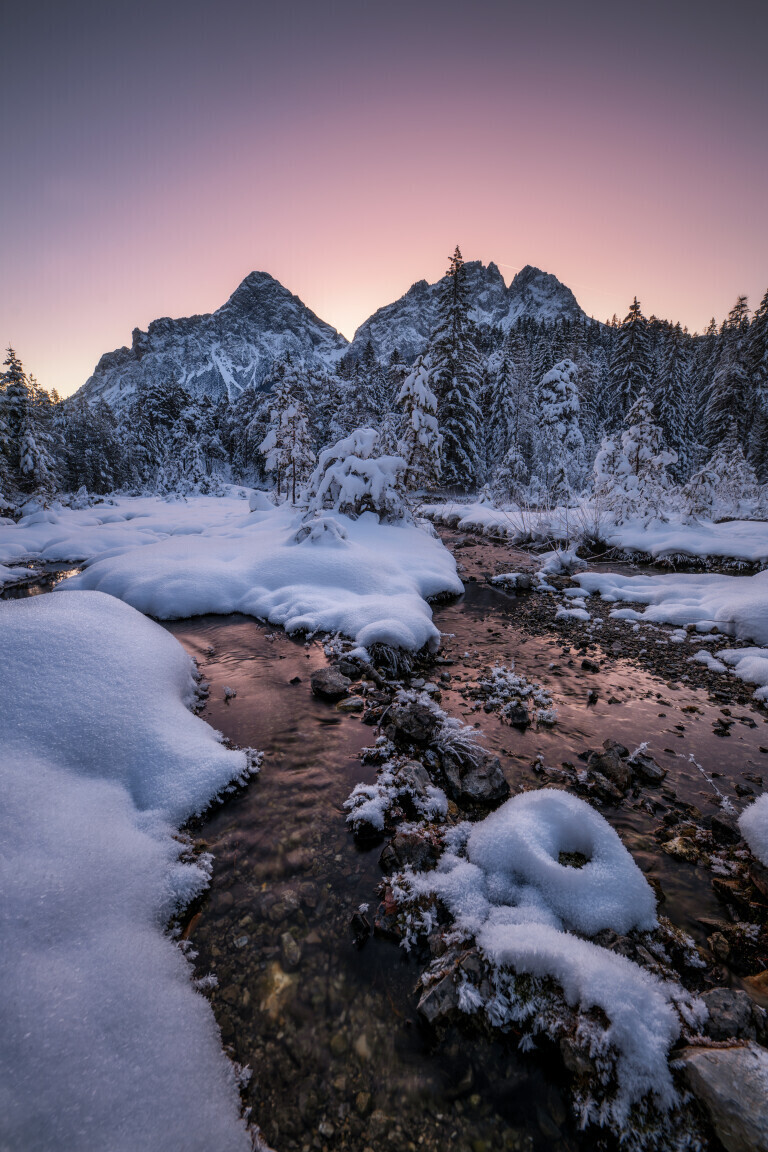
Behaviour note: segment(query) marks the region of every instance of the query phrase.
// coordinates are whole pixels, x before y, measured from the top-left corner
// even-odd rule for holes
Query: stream
[[[201,715],[234,744],[264,751],[261,775],[189,827],[195,841],[215,855],[211,888],[185,917],[184,935],[196,952],[196,976],[216,975],[217,985],[209,994],[225,1046],[234,1060],[253,1069],[246,1095],[266,1139],[275,1149],[305,1152],[412,1152],[450,1147],[460,1152],[586,1150],[595,1143],[575,1130],[568,1113],[561,1063],[545,1050],[522,1058],[512,1038],[489,1039],[475,1030],[452,1027],[437,1046],[416,1015],[419,964],[395,944],[374,936],[357,949],[349,921],[365,905],[376,908],[381,844],[361,849],[346,827],[343,803],[356,783],[375,779],[375,768],[360,761],[361,749],[375,740],[377,730],[311,695],[310,673],[327,663],[321,642],[292,638],[246,616],[206,616],[165,625],[196,660],[211,689]],[[691,753],[740,811],[768,769],[768,716],[744,702],[724,709],[704,687],[651,673],[631,657],[592,645],[600,670],[582,669],[584,643],[559,630],[521,628],[519,599],[485,583],[487,574],[532,563],[525,553],[444,533],[461,563],[466,592],[458,601],[433,610],[445,640],[432,678],[439,682],[441,708],[481,729],[486,746],[499,754],[510,786],[538,786],[532,764],[541,755],[546,765],[577,764],[609,738],[632,748],[648,740],[649,753],[669,772],[663,786],[707,813],[720,805],[711,782],[687,759]],[[604,810],[641,867],[665,894],[660,910],[704,946],[708,932],[699,919],[723,916],[708,869],[666,856],[651,834],[659,819],[643,808],[628,806]],[[495,663],[513,662],[516,670],[551,691],[558,716],[556,725],[518,731],[461,692]],[[8,589],[11,596],[49,590],[66,572],[47,573],[45,586]],[[727,737],[714,735],[724,713],[729,721]]]
[[[220,984],[211,997],[225,1043],[236,1060],[254,1069],[248,1097],[266,1137],[277,1149],[409,1150],[454,1147],[463,1152],[503,1149],[586,1149],[594,1145],[570,1124],[557,1060],[518,1056],[513,1042],[453,1030],[435,1047],[416,1015],[418,966],[395,944],[373,937],[358,952],[349,923],[361,904],[376,908],[380,845],[362,851],[345,827],[343,803],[356,782],[373,780],[376,770],[359,760],[360,749],[374,740],[375,730],[311,696],[308,675],[326,662],[320,642],[305,644],[244,617],[206,617],[167,626],[198,661],[212,691],[202,715],[237,745],[254,745],[265,753],[262,775],[193,830],[216,856],[211,892],[188,926],[199,974],[215,973]],[[633,748],[643,742],[668,775],[663,785],[704,812],[717,810],[720,798],[687,756],[693,755],[740,810],[745,802],[734,790],[768,770],[768,720],[762,710],[746,706],[727,709],[734,721],[727,739],[712,734],[723,711],[704,688],[663,680],[639,667],[636,660],[603,653],[599,674],[581,669],[581,650],[555,631],[536,636],[519,628],[519,600],[481,580],[489,565],[488,546],[474,545],[474,567],[462,551],[465,596],[433,613],[444,636],[439,673],[443,709],[481,728],[486,746],[498,752],[512,788],[537,783],[532,764],[539,753],[548,765],[572,762],[610,737]],[[642,808],[605,809],[643,871],[664,891],[660,910],[704,946],[709,931],[698,919],[723,916],[708,869],[665,856],[651,834],[659,819]],[[484,668],[514,660],[516,670],[541,683],[553,694],[558,723],[520,732],[465,698],[460,690]],[[597,685],[597,703],[586,702]]]

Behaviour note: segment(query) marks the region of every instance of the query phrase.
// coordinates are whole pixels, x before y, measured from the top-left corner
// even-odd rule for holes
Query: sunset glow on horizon
[[[214,311],[252,270],[267,271],[348,337],[374,310],[398,298],[417,279],[437,280],[457,242],[466,260],[496,261],[508,284],[517,269],[532,263],[565,282],[589,316],[624,316],[635,294],[644,310],[701,331],[713,315],[720,321],[743,292],[754,309],[768,286],[768,152],[766,145],[768,86],[761,57],[767,22],[765,6],[748,3],[735,23],[721,4],[634,7],[603,3],[574,6],[560,1],[543,11],[498,2],[369,5],[288,3],[280,8],[231,0],[218,5],[138,2],[119,11],[78,0],[68,7],[34,2],[5,16],[6,43],[16,45],[1,78],[4,188],[1,221],[4,274],[0,281],[0,335],[44,385],[67,395],[86,381],[101,354],[131,341],[131,329],[161,317]]]

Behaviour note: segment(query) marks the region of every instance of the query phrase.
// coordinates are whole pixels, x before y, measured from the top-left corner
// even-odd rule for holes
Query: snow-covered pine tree
[[[755,472],[745,458],[740,442],[735,419],[729,418],[725,436],[705,465],[692,476],[681,492],[684,511],[688,519],[710,518],[739,514],[743,501],[754,500],[758,491],[758,484]]]
[[[665,440],[678,454],[678,472],[682,476],[688,475],[688,448],[689,430],[687,426],[688,404],[690,385],[690,369],[681,327],[679,322],[667,332],[659,350],[659,366],[655,391],[655,406]]]
[[[650,389],[653,363],[647,321],[642,312],[640,304],[635,297],[623,322],[618,329],[611,366],[612,387],[614,404],[610,427],[618,427],[638,397],[643,388]]]
[[[4,370],[0,378],[0,399],[2,403],[2,424],[4,428],[5,450],[7,463],[6,467],[12,485],[17,487],[20,477],[20,455],[22,431],[26,411],[31,401],[31,388],[22,364],[13,348],[9,346],[4,364]]]
[[[492,476],[490,486],[492,494],[495,500],[505,503],[511,501],[519,503],[524,499],[525,491],[529,478],[529,472],[524,458],[517,444],[513,441]]]
[[[747,348],[747,371],[751,397],[752,414],[748,438],[748,457],[762,483],[768,482],[768,290],[753,316],[748,335]]]
[[[491,468],[505,457],[510,447],[519,445],[522,419],[522,384],[516,365],[508,352],[503,352],[500,363],[489,372],[488,389],[487,420],[485,425],[488,460]]]
[[[540,488],[546,493],[548,502],[554,505],[567,504],[575,491],[582,485],[584,466],[584,441],[579,425],[580,404],[577,384],[578,368],[572,360],[566,359],[559,362],[541,379],[538,396],[539,434],[537,446],[537,474]]]
[[[445,485],[470,489],[477,483],[481,456],[479,443],[480,413],[477,403],[477,395],[481,374],[480,360],[472,338],[464,262],[457,245],[447,273],[440,286],[437,304],[437,323],[429,344],[429,355],[432,368],[431,382],[438,399],[438,421],[443,440],[442,474]]]
[[[382,520],[400,520],[407,514],[402,481],[406,462],[399,456],[380,455],[380,440],[376,429],[360,428],[320,453],[317,464],[307,484],[308,512],[312,515],[320,514],[325,510],[333,510],[354,518],[366,512],[373,512]],[[303,537],[308,528],[312,535],[312,520],[300,531]],[[333,528],[331,533],[336,536],[339,528]]]
[[[430,383],[430,364],[423,356],[419,354],[397,397],[397,403],[403,407],[403,432],[397,448],[406,463],[404,483],[407,490],[426,488],[435,484],[440,477],[441,469],[440,457],[442,445],[442,437],[439,432],[437,418],[437,400]]]
[[[665,446],[661,428],[654,422],[652,401],[643,387],[640,394],[625,418],[625,427],[619,442],[614,438],[605,438],[594,463],[594,491],[596,501],[613,512],[617,524],[635,518],[645,520],[663,518],[669,491],[667,466],[676,462],[676,454]]]
[[[267,469],[276,473],[277,491],[280,496],[282,477],[286,477],[286,494],[290,483],[293,503],[295,503],[297,485],[305,479],[315,460],[305,407],[301,398],[302,386],[293,365],[288,362],[282,375],[275,383],[271,397],[270,426],[266,436],[258,448],[265,457]]]
[[[740,441],[745,442],[747,432],[748,410],[747,336],[749,330],[747,297],[740,296],[721,329],[717,360],[711,384],[706,400],[703,423],[703,438],[710,447],[716,447],[721,441],[731,419],[736,421]]]

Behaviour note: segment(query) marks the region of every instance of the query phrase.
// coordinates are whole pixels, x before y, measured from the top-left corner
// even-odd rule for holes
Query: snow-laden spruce
[[[244,1152],[252,1146],[240,1119],[234,1070],[221,1051],[219,1034],[209,1004],[192,987],[188,962],[162,929],[172,914],[208,885],[209,860],[182,862],[176,828],[250,768],[246,753],[226,750],[217,733],[188,710],[196,695],[192,660],[164,629],[110,596],[84,592],[0,603],[0,693],[3,721],[0,881],[2,1018],[0,1033],[0,1145],[9,1152],[105,1152],[161,1152],[183,1148],[187,1152]]]

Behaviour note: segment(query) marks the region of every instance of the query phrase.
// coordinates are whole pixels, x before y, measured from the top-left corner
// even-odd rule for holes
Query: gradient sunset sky
[[[2,154],[0,333],[44,386],[69,394],[86,380],[100,355],[130,341],[131,329],[164,315],[180,316],[217,309],[250,270],[267,270],[348,337],[374,309],[398,297],[417,279],[437,280],[457,242],[467,259],[495,260],[508,281],[527,262],[555,274],[571,288],[585,311],[599,318],[624,313],[636,293],[645,310],[701,330],[713,314],[721,320],[741,292],[755,308],[768,285],[768,6],[764,0],[732,3],[511,3],[441,0],[329,2],[304,0],[129,3],[29,0],[3,7],[0,118]]]

